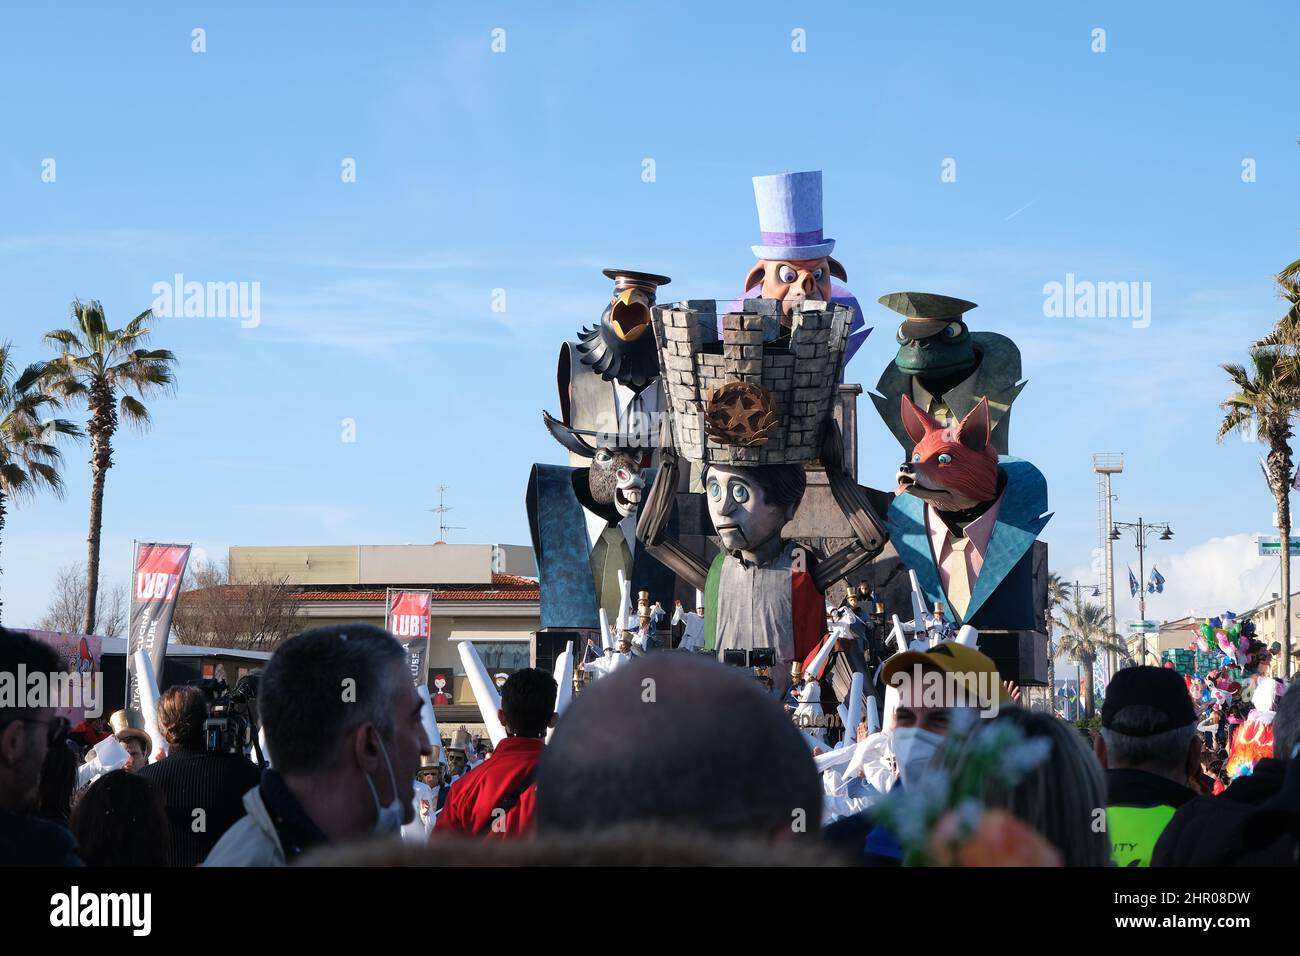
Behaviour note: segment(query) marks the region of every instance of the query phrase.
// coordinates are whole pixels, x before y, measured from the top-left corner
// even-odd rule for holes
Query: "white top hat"
[[[762,243],[751,247],[758,259],[773,260],[802,260],[817,259],[830,255],[836,242],[823,236],[822,209],[822,175],[820,170],[753,177],[753,183]]]

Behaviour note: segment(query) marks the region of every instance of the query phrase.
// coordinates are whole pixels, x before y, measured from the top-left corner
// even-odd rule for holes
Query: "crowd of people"
[[[894,655],[884,667],[884,712],[848,730],[840,760],[823,738],[809,737],[750,671],[689,653],[646,653],[586,686],[558,716],[556,679],[544,670],[521,669],[504,680],[497,717],[506,734],[491,748],[460,730],[448,741],[430,738],[430,707],[412,681],[403,648],[389,632],[368,625],[342,625],[303,632],[280,645],[262,673],[257,704],[265,756],[210,751],[204,737],[208,700],[195,686],[169,687],[157,704],[158,741],[118,716],[104,736],[17,697],[0,697],[0,865],[168,866],[622,864],[1208,866],[1297,863],[1300,848],[1300,696],[1278,680],[1271,715],[1272,749],[1219,793],[1205,769],[1206,735],[1188,682],[1169,668],[1130,667],[1112,676],[1096,732],[1021,706],[987,655],[952,640]],[[0,676],[59,672],[57,654],[32,636],[0,629]]]

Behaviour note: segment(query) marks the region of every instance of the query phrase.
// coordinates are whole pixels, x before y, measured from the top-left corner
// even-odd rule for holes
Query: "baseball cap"
[[[1147,737],[1192,724],[1196,721],[1195,710],[1184,680],[1177,672],[1160,667],[1142,665],[1119,670],[1112,678],[1107,686],[1101,717],[1102,726],[1130,736]],[[1117,718],[1127,707],[1142,704],[1160,715],[1153,721],[1145,720],[1136,725]]]
[[[1010,704],[1010,699],[1002,683],[1000,673],[992,659],[975,649],[952,641],[943,641],[924,651],[908,651],[894,655],[886,662],[883,672],[884,683],[888,686],[893,684],[892,678],[895,674],[908,671],[918,665],[963,677],[969,691],[976,692],[980,689],[979,674],[987,675],[984,682],[985,688],[996,688],[999,704]]]

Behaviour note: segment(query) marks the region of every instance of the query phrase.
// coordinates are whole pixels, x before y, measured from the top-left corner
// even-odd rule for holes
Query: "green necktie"
[[[600,608],[604,608],[611,623],[617,626],[622,620],[621,596],[617,574],[621,569],[627,578],[631,579],[633,558],[619,525],[607,526],[591,550],[590,563]]]

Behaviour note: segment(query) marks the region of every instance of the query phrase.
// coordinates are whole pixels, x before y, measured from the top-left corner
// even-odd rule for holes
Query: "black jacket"
[[[1286,865],[1294,863],[1295,842],[1277,841],[1256,851],[1248,847],[1245,837],[1247,822],[1262,805],[1278,796],[1284,784],[1286,763],[1269,757],[1258,762],[1250,775],[1240,777],[1218,796],[1200,796],[1179,808],[1161,835],[1152,858],[1152,866]]]
[[[142,769],[138,776],[153,783],[161,792],[168,822],[169,839],[167,865],[190,867],[201,863],[224,832],[244,815],[243,795],[258,784],[261,778],[261,769],[243,756],[174,748],[167,757]],[[199,819],[203,826],[196,833],[195,826]],[[195,814],[201,808],[204,814]]]
[[[77,855],[77,843],[72,833],[58,823],[34,816],[25,816],[0,810],[0,867],[58,867],[81,866],[82,862]]]

